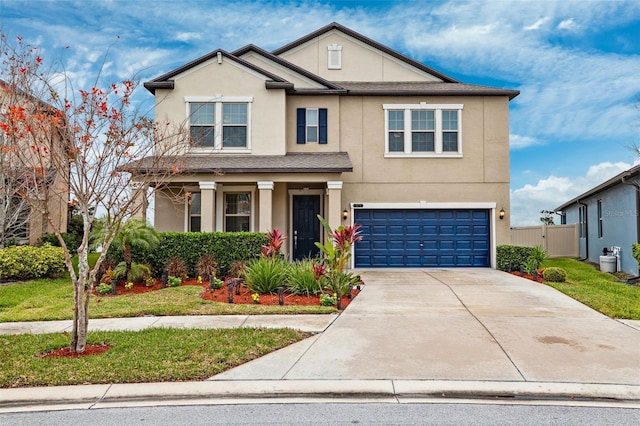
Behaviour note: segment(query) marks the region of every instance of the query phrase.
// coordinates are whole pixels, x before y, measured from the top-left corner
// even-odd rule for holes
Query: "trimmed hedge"
[[[501,245],[497,247],[497,269],[504,271],[508,271],[511,266],[511,270],[519,270],[520,266],[524,266],[531,255],[535,247],[514,246],[508,245]]]
[[[543,277],[545,281],[556,282],[566,282],[566,272],[564,269],[557,267],[550,267],[545,269],[543,273]]]
[[[46,245],[41,247],[25,246],[16,246],[7,248],[0,250],[0,279],[15,279],[22,280],[40,278],[53,278],[62,276],[66,271],[64,252],[62,248]]]
[[[197,261],[203,255],[212,255],[218,265],[218,273],[221,277],[226,275],[234,261],[247,261],[260,255],[262,248],[268,241],[266,235],[262,233],[242,232],[227,233],[223,232],[202,232],[196,233],[160,232],[160,243],[153,250],[132,249],[133,261],[150,265],[154,276],[160,276],[171,257],[177,257],[183,260],[187,267],[187,274],[191,277],[195,277],[197,273]],[[122,254],[110,248],[109,253],[118,262],[122,260]]]

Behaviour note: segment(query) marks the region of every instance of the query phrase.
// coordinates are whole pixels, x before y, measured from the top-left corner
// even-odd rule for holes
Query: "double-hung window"
[[[603,217],[602,200],[597,200],[597,205],[598,225],[598,238],[603,238]]]
[[[385,119],[385,157],[462,157],[462,142],[461,119],[463,105],[455,104],[383,104]]]
[[[297,133],[297,138],[296,142],[299,144],[312,143],[327,144],[328,135],[327,114],[327,108],[297,108]]]
[[[227,232],[246,232],[250,231],[251,207],[251,192],[242,192],[240,193],[225,193],[225,198],[224,219],[225,223],[224,230]]]
[[[196,150],[203,149],[218,151],[239,152],[245,152],[251,148],[250,115],[250,109],[252,98],[230,97],[218,96],[212,99],[208,97],[190,97],[184,98],[188,106],[187,112],[189,120],[191,143],[192,148]]]

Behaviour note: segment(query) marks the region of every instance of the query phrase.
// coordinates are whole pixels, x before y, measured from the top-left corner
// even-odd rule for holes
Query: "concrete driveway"
[[[613,320],[546,286],[495,270],[463,269],[359,270],[366,284],[365,289],[324,333],[214,377],[210,380],[252,380],[393,379],[588,383],[640,385],[640,328],[637,323]]]

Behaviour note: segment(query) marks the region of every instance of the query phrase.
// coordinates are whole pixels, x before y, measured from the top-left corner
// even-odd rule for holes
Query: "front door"
[[[293,258],[296,260],[315,257],[319,254],[319,250],[314,243],[320,240],[320,223],[317,217],[320,212],[320,195],[293,195]]]

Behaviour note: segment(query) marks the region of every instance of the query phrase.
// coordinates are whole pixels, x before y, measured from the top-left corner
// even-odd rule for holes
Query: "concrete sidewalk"
[[[446,397],[554,400],[572,404],[584,400],[595,400],[599,403],[622,401],[630,407],[640,408],[640,321],[613,321],[549,287],[501,272],[487,269],[358,270],[367,284],[360,294],[340,316],[149,317],[111,320],[91,320],[90,329],[140,329],[146,327],[210,327],[261,326],[298,328],[320,334],[201,382],[77,386],[56,388],[0,389],[0,411],[35,410],[58,408],[95,408],[119,405],[214,404],[234,402],[357,400],[388,402],[422,401]],[[63,321],[46,324],[0,324],[0,333],[21,330],[35,332],[64,327]]]

